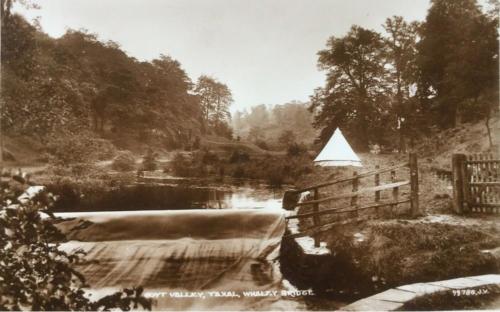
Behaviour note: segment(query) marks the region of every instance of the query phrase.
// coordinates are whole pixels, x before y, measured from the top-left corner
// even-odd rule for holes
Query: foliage
[[[428,104],[435,113],[434,118],[438,124],[445,128],[455,126],[462,119],[473,115],[484,104],[477,101],[478,97],[488,89],[493,88],[498,89],[498,16],[489,16],[482,11],[476,0],[433,0],[425,21],[420,32],[421,39],[417,46],[418,50],[418,63],[420,71],[420,91],[422,96],[433,99]],[[466,99],[474,100],[474,105],[467,107],[463,107]]]
[[[315,140],[316,132],[312,125],[313,117],[307,108],[308,104],[294,101],[284,104],[271,106],[261,105],[253,106],[249,112],[245,111],[237,111],[232,118],[232,124],[235,134],[250,141],[265,140],[269,146],[278,143],[283,145],[280,147],[286,148],[287,144],[280,141],[284,133],[290,134],[294,134],[293,142],[298,140],[302,142],[311,143]]]
[[[61,170],[65,170],[67,169],[73,174],[79,176],[90,170],[93,162],[104,156],[108,156],[114,152],[114,148],[109,148],[109,145],[100,140],[96,139],[89,132],[83,132],[79,134],[62,133],[48,138],[48,142],[46,149],[50,156],[49,161],[52,166]]]
[[[135,158],[132,152],[128,151],[121,151],[118,156],[115,157],[112,164],[112,169],[115,170],[125,172],[129,171],[133,171],[135,168]]]
[[[201,156],[201,162],[204,164],[215,164],[219,162],[219,158],[216,153],[209,151],[211,150],[205,149],[207,150],[202,151]]]
[[[0,195],[1,208],[0,221],[0,278],[0,294],[0,310],[108,310],[112,308],[118,308],[125,310],[140,307],[151,310],[151,301],[142,296],[142,288],[127,289],[94,302],[87,298],[83,289],[86,285],[84,277],[72,267],[83,254],[81,250],[71,255],[60,249],[60,243],[65,241],[65,236],[54,225],[53,216],[47,208],[53,199],[49,196],[40,195],[22,203],[16,199],[18,194],[7,188],[2,188]]]
[[[247,153],[242,151],[236,150],[234,150],[231,155],[229,159],[229,163],[235,163],[246,162],[250,160],[250,155]]]
[[[327,71],[327,82],[325,87],[316,89],[314,94],[311,98],[311,110],[316,112],[315,126],[324,126],[320,137],[325,140],[331,136],[336,127],[341,126],[354,145],[361,149],[367,149],[369,142],[373,141],[382,136],[386,127],[387,97],[385,92],[387,87],[385,82],[387,71],[384,65],[385,59],[384,43],[382,37],[376,32],[354,25],[346,36],[338,38],[332,37],[328,40],[326,49],[319,52],[319,67]]]
[[[290,130],[283,130],[278,139],[278,142],[288,147],[297,141],[297,139],[294,131]]]
[[[152,171],[156,170],[158,166],[157,163],[157,158],[158,156],[150,147],[145,155],[144,155],[142,163],[142,169],[146,171]]]
[[[307,152],[307,150],[305,146],[299,144],[294,142],[289,145],[287,149],[287,155],[290,156],[294,157],[299,156]]]
[[[198,78],[196,86],[194,90],[199,99],[202,113],[202,117],[206,125],[214,130],[218,134],[228,137],[233,136],[227,123],[230,117],[229,108],[233,101],[231,92],[227,85],[224,84],[211,77],[203,75]]]
[[[186,156],[181,153],[176,153],[173,158],[170,164],[170,166],[176,176],[189,176],[191,163],[187,158]]]
[[[255,141],[255,145],[264,150],[270,150],[270,148],[265,140],[264,140],[259,139]]]
[[[388,36],[384,38],[387,49],[388,60],[391,65],[388,78],[389,83],[392,88],[391,92],[393,99],[393,105],[391,110],[395,120],[396,127],[399,137],[399,144],[398,149],[402,152],[406,151],[406,139],[409,137],[415,137],[419,127],[425,125],[420,117],[420,109],[417,104],[414,93],[412,90],[417,82],[418,71],[416,59],[417,57],[417,50],[416,46],[417,42],[419,24],[415,22],[409,23],[399,16],[393,16],[392,18],[388,18],[383,26]]]
[[[341,127],[349,141],[359,150],[366,150],[370,144],[389,145],[399,136],[399,151],[406,151],[406,141],[412,148],[416,139],[428,134],[431,127],[449,128],[459,123],[484,119],[492,144],[489,120],[498,109],[498,45],[498,10],[485,11],[476,0],[432,0],[424,23],[406,22],[402,17],[394,16],[387,19],[383,25],[386,32],[382,34],[354,25],[346,35],[341,37],[331,37],[326,44],[326,49],[319,51],[319,67],[327,72],[327,80],[324,86],[316,89],[311,98],[310,110],[314,113],[314,126],[321,129],[320,141],[325,142],[337,127]]]
[[[23,17],[9,12],[2,19],[2,99],[4,100],[2,117],[2,130],[9,134],[18,134],[32,136],[45,142],[49,138],[62,132],[75,134],[87,131],[96,133],[113,141],[118,140],[128,142],[132,140],[143,144],[152,140],[165,147],[177,146],[181,142],[187,142],[190,135],[199,135],[203,129],[201,106],[198,96],[193,94],[193,84],[178,61],[164,55],[149,62],[141,62],[129,56],[114,41],[103,42],[96,35],[83,31],[68,30],[64,35],[56,39],[49,37],[38,28],[29,24]],[[212,115],[214,121],[219,121],[227,117],[227,101],[218,101]],[[216,131],[230,137],[230,129],[215,123]],[[1,2],[3,10],[12,1],[5,0]]]

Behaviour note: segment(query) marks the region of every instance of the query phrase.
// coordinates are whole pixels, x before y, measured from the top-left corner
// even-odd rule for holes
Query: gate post
[[[466,200],[465,194],[464,190],[466,185],[465,167],[466,157],[464,154],[452,154],[452,167],[453,189],[453,209],[455,213],[462,214],[464,211],[464,204]]]
[[[419,207],[419,197],[418,172],[417,155],[414,153],[410,153],[409,157],[410,177],[410,194],[411,216],[416,217],[421,214]]]
[[[319,227],[320,225],[320,219],[318,215],[317,214],[313,216],[313,223],[315,227]],[[318,235],[317,233],[313,235],[314,241],[314,246],[316,247],[320,247],[320,240]],[[316,202],[319,198],[319,189],[317,188],[316,189],[315,187],[313,195]],[[313,212],[318,213],[319,211],[319,202],[318,204],[317,202],[313,204]]]

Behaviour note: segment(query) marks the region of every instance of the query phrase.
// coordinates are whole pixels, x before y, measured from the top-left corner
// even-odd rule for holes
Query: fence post
[[[294,210],[296,207],[298,203],[299,197],[299,193],[293,190],[286,190],[283,196],[282,207],[282,208],[286,210]]]
[[[410,153],[409,157],[410,175],[410,182],[411,192],[410,196],[411,212],[411,216],[414,217],[420,215],[418,192],[419,192],[418,181],[418,170],[417,155],[414,153]]]
[[[357,172],[353,172],[352,188],[352,192],[357,192],[358,190],[359,182],[359,178],[357,178]],[[357,201],[358,197],[359,196],[355,195],[351,197],[351,206],[357,206]],[[357,218],[358,216],[358,212],[356,209],[355,214]]]
[[[380,174],[378,173],[374,175],[374,180],[375,186],[379,186],[380,184]],[[380,191],[375,191],[375,202],[379,202],[380,200]],[[377,164],[375,167],[375,170],[378,170],[379,168],[379,166]]]
[[[313,239],[314,237],[314,246],[316,247],[320,247],[320,241],[318,235],[319,234],[314,234]],[[320,224],[319,216],[318,215],[314,215],[313,218],[313,223],[315,227],[318,227]],[[315,201],[319,199],[319,192],[318,188],[315,188],[314,191],[314,199]],[[313,206],[313,210],[315,213],[319,212],[319,203],[314,203]]]
[[[466,157],[464,154],[452,154],[452,167],[453,189],[453,208],[455,213],[462,214],[464,211],[464,204],[465,200],[464,191],[465,176],[464,175],[465,171],[465,167]]]
[[[393,202],[395,203],[398,201],[399,193],[399,189],[398,187],[394,187],[392,191]],[[396,182],[396,171],[394,170],[393,169],[390,173],[391,178],[391,182],[394,183]],[[393,204],[395,205],[391,205],[391,215],[394,215],[393,207],[397,207],[397,204]]]

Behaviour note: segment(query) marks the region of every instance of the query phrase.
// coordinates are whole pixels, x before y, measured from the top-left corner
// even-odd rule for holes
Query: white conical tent
[[[349,144],[346,140],[338,127],[333,135],[313,162],[321,166],[355,166],[362,167],[361,161],[357,155],[354,152]]]

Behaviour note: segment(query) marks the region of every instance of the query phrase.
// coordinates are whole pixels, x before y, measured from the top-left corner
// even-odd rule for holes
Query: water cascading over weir
[[[281,309],[297,309],[296,302],[285,300],[278,295],[255,297],[244,295],[246,291],[278,292],[283,289],[281,274],[272,261],[278,256],[280,242],[285,230],[285,219],[282,210],[267,210],[244,209],[240,210],[201,210],[62,213],[57,216],[66,219],[57,226],[67,233],[69,241],[61,246],[67,251],[82,249],[87,252],[83,262],[76,267],[86,278],[92,292],[97,296],[110,293],[117,289],[142,285],[148,295],[156,296],[154,308],[178,310],[189,309],[201,310],[214,309],[220,310]],[[176,292],[186,297],[180,298],[171,297]],[[224,297],[217,297],[222,292],[226,292]]]

